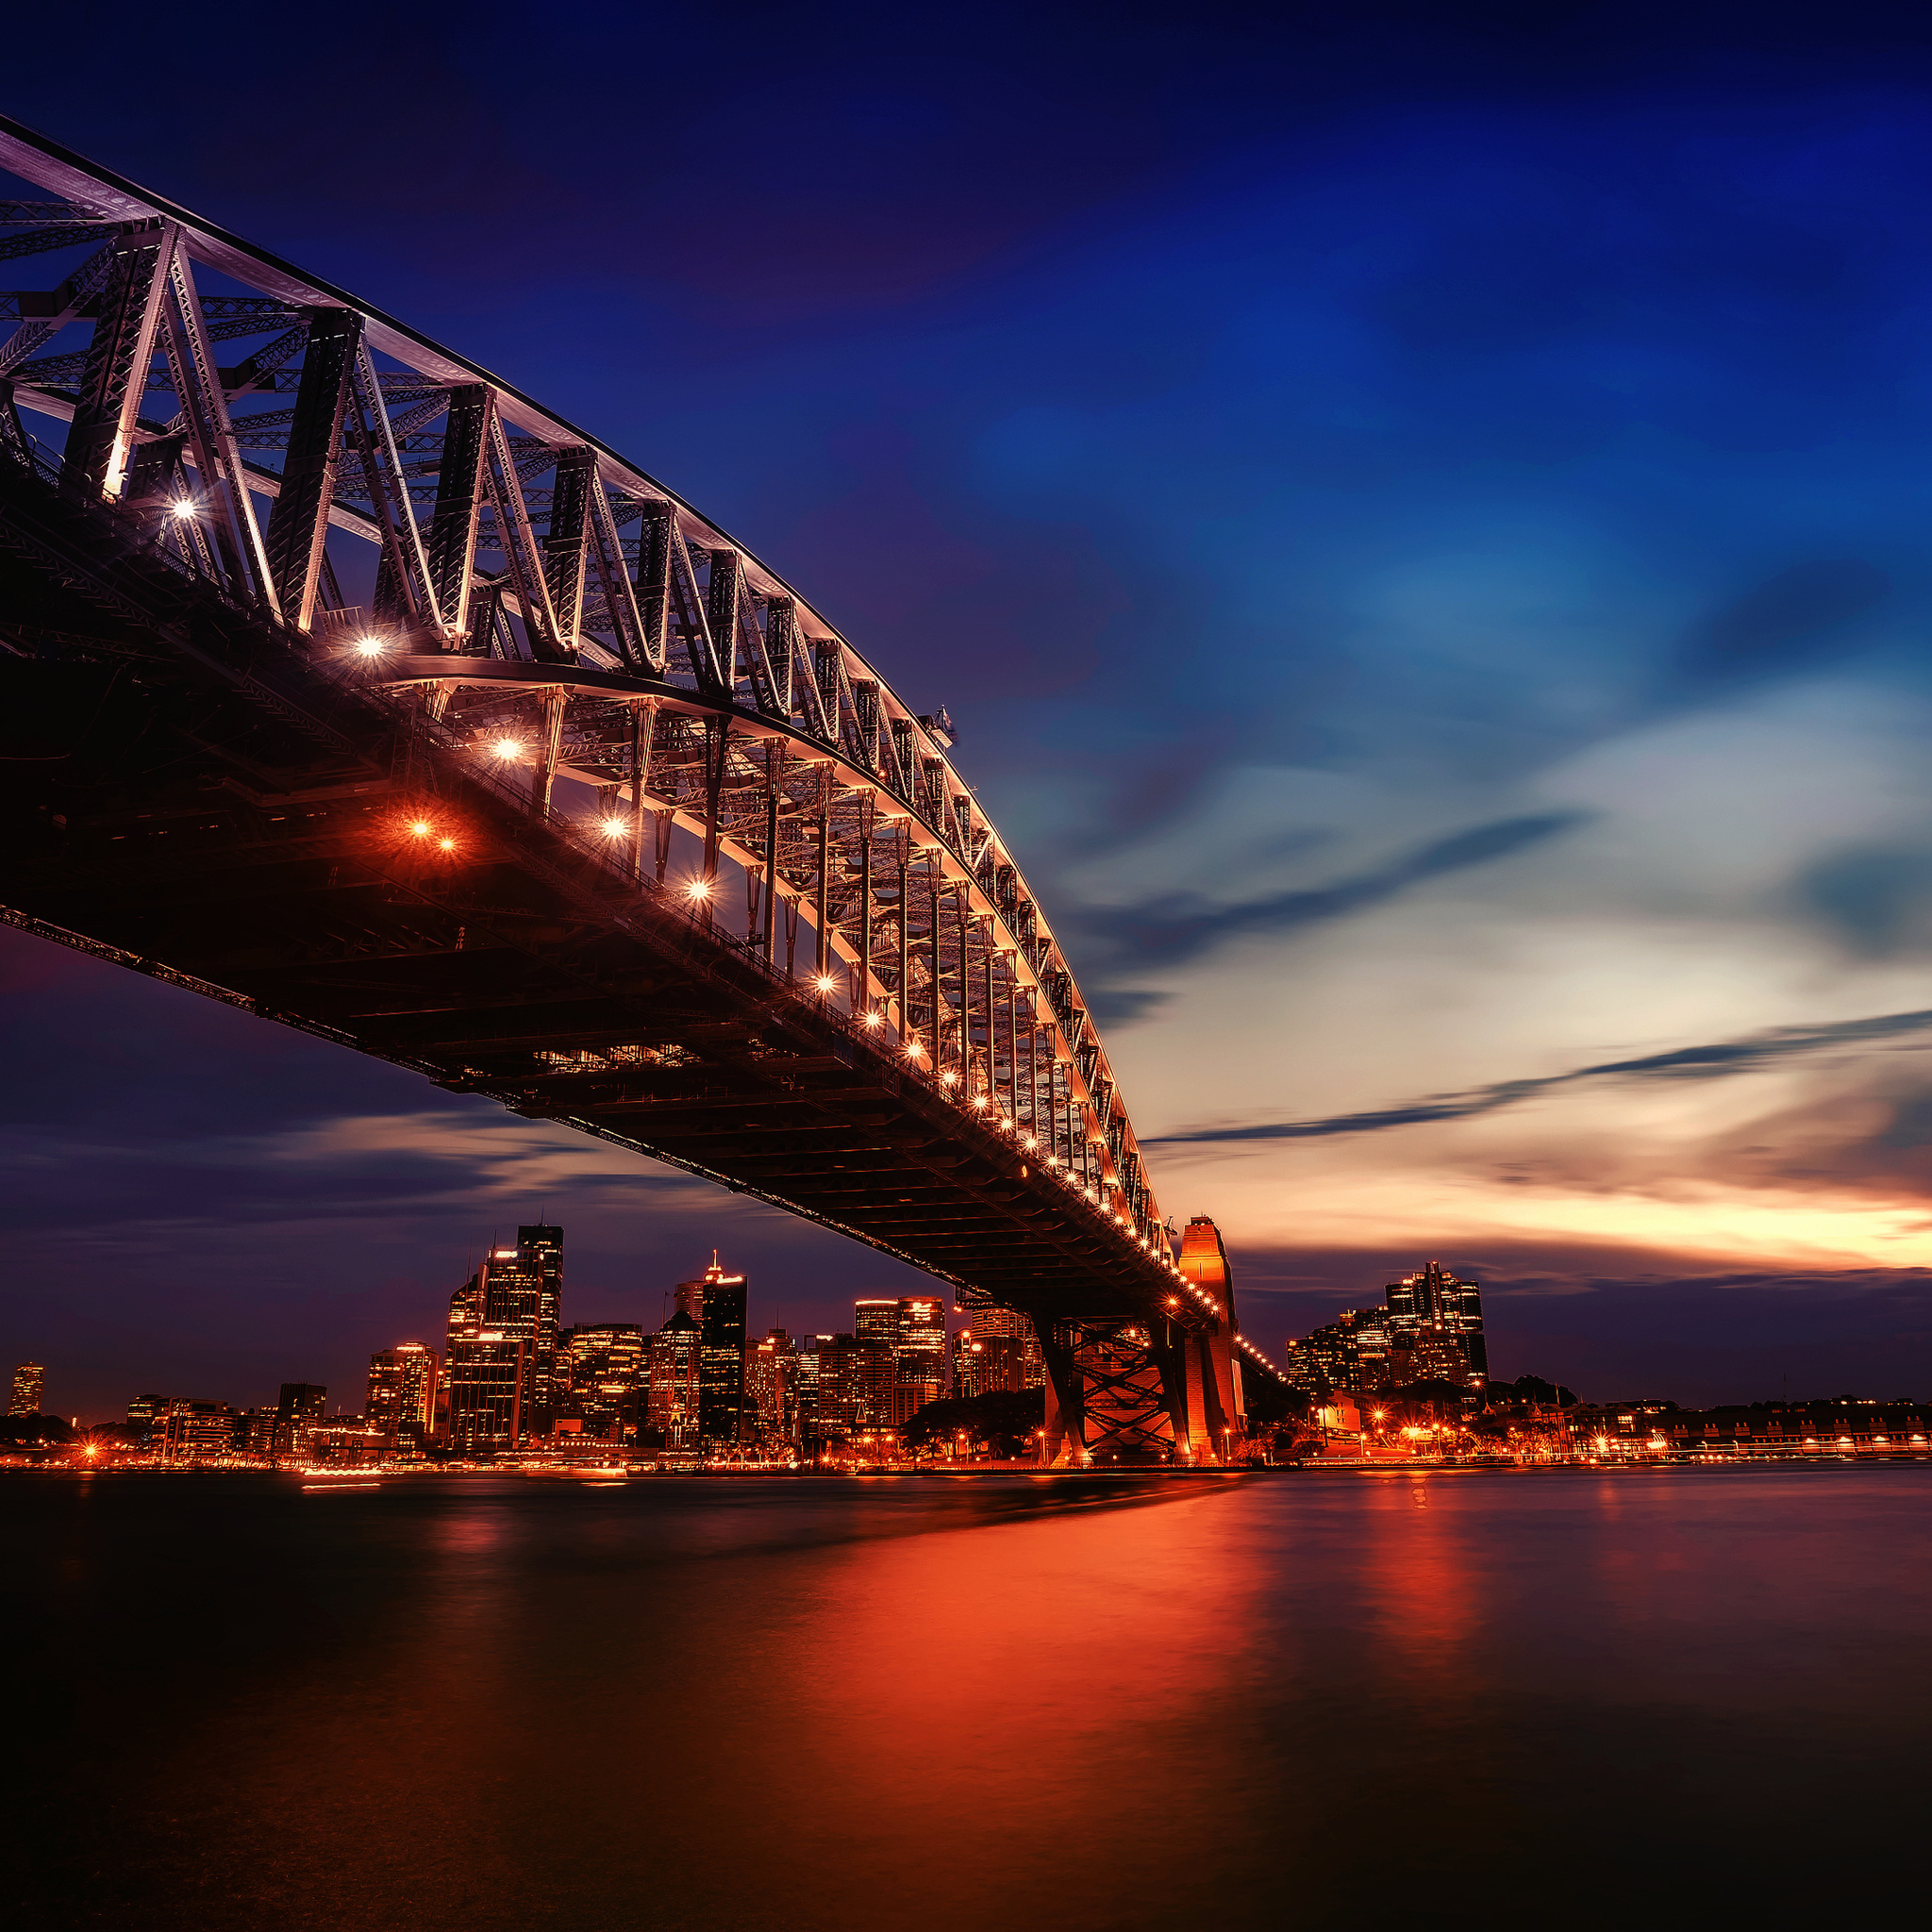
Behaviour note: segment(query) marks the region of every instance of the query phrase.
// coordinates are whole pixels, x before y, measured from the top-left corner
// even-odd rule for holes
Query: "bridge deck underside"
[[[686,1165],[832,1224],[1042,1320],[1146,1316],[1167,1308],[1171,1281],[1059,1179],[816,1002],[665,897],[617,878],[519,811],[515,800],[419,742],[367,691],[325,672],[206,589],[141,556],[97,510],[0,480],[0,732],[8,837],[0,853],[0,903],[34,920],[242,996],[255,1007],[538,1118],[550,1117]],[[460,850],[447,858],[406,829],[421,813],[461,826]]]

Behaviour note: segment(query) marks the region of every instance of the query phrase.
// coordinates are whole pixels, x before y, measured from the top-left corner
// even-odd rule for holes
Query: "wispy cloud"
[[[1740,1040],[1685,1047],[1633,1058],[1592,1064],[1557,1074],[1501,1082],[1455,1093],[1429,1096],[1391,1108],[1297,1121],[1203,1127],[1150,1140],[1148,1145],[1329,1138],[1461,1119],[1491,1113],[1550,1091],[1599,1080],[1714,1078],[1747,1072],[1771,1062],[1843,1046],[1901,1038],[1932,1030],[1932,1008],[1815,1025],[1774,1028]]]
[[[1407,890],[1438,877],[1504,859],[1583,824],[1589,814],[1576,809],[1516,816],[1481,824],[1423,845],[1386,863],[1316,888],[1292,891],[1248,903],[1219,907],[1205,905],[1194,895],[1177,895],[1106,913],[1106,933],[1142,964],[1174,965],[1194,958],[1226,938],[1244,933],[1278,933],[1338,919],[1380,906]]]

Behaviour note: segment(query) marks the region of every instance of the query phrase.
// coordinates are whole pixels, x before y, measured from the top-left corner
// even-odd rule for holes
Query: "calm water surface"
[[[1833,1912],[1924,1896],[1924,1808],[1932,1792],[1932,1464],[1814,1469],[1359,1477],[1298,1474],[1218,1482],[667,1481],[601,1489],[512,1479],[393,1478],[378,1490],[319,1493],[273,1476],[18,1478],[0,1486],[9,1674],[7,1818],[23,1831],[0,1873],[10,1924],[177,1928],[878,1928],[1680,1924],[1707,1914]]]

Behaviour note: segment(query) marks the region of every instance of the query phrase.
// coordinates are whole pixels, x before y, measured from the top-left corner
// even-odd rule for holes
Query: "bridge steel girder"
[[[1205,1288],[1183,1279],[1105,1050],[1067,959],[1016,861],[952,765],[950,721],[913,711],[831,624],[752,552],[613,449],[389,315],[3,117],[0,165],[58,197],[34,217],[106,291],[59,309],[54,325],[92,327],[77,392],[26,364],[12,386],[19,408],[73,425],[58,477],[23,438],[0,439],[0,675],[21,685],[19,717],[39,717],[17,639],[75,671],[141,664],[102,700],[97,736],[144,749],[65,771],[92,799],[78,814],[39,764],[0,767],[9,831],[0,886],[12,923],[168,977],[779,1203],[1052,1324],[1159,1324],[1200,1341],[1221,1326]],[[115,493],[132,451],[224,508],[217,527]],[[331,531],[367,546],[375,615],[347,607],[329,557]],[[217,371],[205,342],[258,326],[265,344]],[[1160,1374],[1170,1434],[1178,1417],[1172,1364]],[[407,827],[432,822],[449,830],[432,853]]]

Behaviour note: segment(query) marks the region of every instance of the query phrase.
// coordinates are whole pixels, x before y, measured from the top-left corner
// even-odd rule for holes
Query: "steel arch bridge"
[[[8,691],[0,896],[10,923],[610,1141],[815,1220],[1034,1320],[1048,1362],[1052,1454],[1152,1453],[1212,1461],[1238,1452],[1244,1425],[1239,1327],[1220,1238],[1202,1221],[1175,1252],[1100,1037],[1056,937],[1012,855],[955,770],[948,720],[913,711],[833,625],[741,543],[618,453],[411,328],[23,126],[0,118],[0,165],[41,197],[0,202],[0,254],[56,285],[1,294],[0,675]]]

